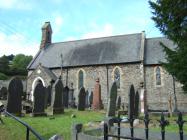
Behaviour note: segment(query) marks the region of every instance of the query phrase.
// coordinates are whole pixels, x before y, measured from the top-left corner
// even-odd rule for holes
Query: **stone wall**
[[[38,77],[41,77],[44,81],[45,85],[44,86],[46,87],[50,85],[51,78],[45,73],[43,72],[39,73],[36,71],[39,69],[35,69],[37,70],[32,71],[29,72],[29,75],[27,79],[27,93],[30,93],[32,89],[32,85],[34,80]]]
[[[156,83],[156,77],[155,70],[157,66],[145,66],[145,83],[147,96],[147,100],[149,109],[168,109],[168,101],[170,96],[172,97],[172,101],[174,104],[174,91],[173,80],[172,76],[168,74],[164,68],[160,67],[161,69],[161,86],[157,86]],[[178,82],[175,82],[176,93],[178,106],[179,109],[186,110],[187,104],[187,94],[185,95],[181,87],[183,86]]]
[[[140,75],[141,71],[140,70],[140,64],[125,64],[121,65],[112,65],[108,66],[108,83],[109,89],[107,89],[107,67],[105,66],[90,66],[78,68],[69,68],[68,71],[68,86],[70,86],[72,82],[75,90],[75,96],[77,100],[78,90],[78,73],[81,69],[84,73],[84,86],[86,90],[93,91],[95,83],[96,78],[98,78],[100,79],[101,89],[101,97],[103,102],[106,108],[107,101],[107,97],[108,95],[107,91],[110,91],[110,87],[111,87],[114,80],[114,75],[113,73],[115,68],[118,67],[120,71],[121,76],[120,79],[120,89],[118,89],[118,95],[121,95],[122,99],[122,102],[125,102],[127,105],[128,97],[128,90],[130,85],[133,84],[134,84],[136,89],[138,88],[140,83],[142,79]],[[67,74],[67,69],[64,69],[63,72],[62,77],[64,86],[66,84]],[[57,77],[61,74],[61,70],[59,69],[55,69],[57,70],[51,70],[54,72]]]

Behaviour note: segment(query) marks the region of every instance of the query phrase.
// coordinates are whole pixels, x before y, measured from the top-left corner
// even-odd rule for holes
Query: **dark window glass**
[[[161,85],[161,75],[160,68],[158,66],[156,69],[156,85]]]
[[[114,72],[114,79],[117,85],[118,90],[120,87],[120,72],[118,68],[116,68]]]
[[[83,72],[84,71],[80,70],[78,76],[79,76],[78,83],[78,89],[79,89],[84,86],[84,77]]]

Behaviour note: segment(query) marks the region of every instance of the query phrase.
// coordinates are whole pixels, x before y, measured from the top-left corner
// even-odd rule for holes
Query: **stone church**
[[[30,100],[33,100],[33,91],[38,81],[42,82],[46,88],[52,84],[60,75],[64,85],[74,90],[74,96],[77,102],[77,96],[80,88],[83,87],[90,92],[93,91],[94,86],[98,77],[101,87],[101,98],[105,108],[107,104],[107,99],[112,83],[116,81],[118,89],[118,95],[121,96],[122,102],[127,105],[128,101],[128,93],[129,87],[132,83],[140,94],[141,106],[141,110],[143,113],[145,106],[149,109],[168,109],[168,98],[172,99],[172,105],[176,103],[174,99],[176,94],[178,109],[185,110],[187,106],[187,95],[184,95],[182,89],[181,90],[182,85],[176,81],[174,79],[171,75],[169,75],[161,65],[160,62],[166,62],[165,55],[161,46],[160,41],[171,49],[176,47],[171,41],[164,37],[150,38],[146,38],[145,32],[138,33],[97,38],[52,43],[52,29],[50,23],[46,22],[42,28],[42,38],[39,50],[31,62],[28,66],[27,91]]]

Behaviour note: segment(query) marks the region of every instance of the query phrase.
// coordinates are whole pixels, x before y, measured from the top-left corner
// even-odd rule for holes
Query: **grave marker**
[[[107,117],[114,117],[115,116],[116,106],[117,91],[117,87],[116,82],[114,82],[111,88],[108,102],[107,115]]]
[[[8,88],[8,96],[7,107],[7,111],[16,115],[20,116],[21,114],[21,97],[23,93],[23,86],[22,82],[19,78],[15,77],[17,78],[13,78],[10,82]]]

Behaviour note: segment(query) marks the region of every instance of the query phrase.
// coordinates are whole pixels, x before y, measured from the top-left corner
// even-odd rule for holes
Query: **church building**
[[[150,109],[168,109],[168,99],[171,97],[173,105],[175,102],[174,97],[176,94],[178,109],[183,110],[187,108],[187,95],[183,94],[182,85],[175,80],[162,66],[159,62],[166,62],[165,54],[161,45],[160,42],[172,49],[176,48],[173,42],[164,37],[146,38],[145,32],[130,34],[113,36],[96,38],[52,43],[52,29],[50,23],[46,22],[42,28],[42,37],[40,47],[36,55],[28,66],[27,91],[30,95],[29,99],[33,101],[33,91],[38,81],[41,81],[46,88],[52,84],[60,75],[64,85],[74,90],[74,96],[77,103],[77,98],[80,88],[83,87],[89,92],[93,91],[94,86],[98,77],[101,87],[101,97],[105,108],[106,108],[108,96],[112,83],[116,80],[118,91],[118,95],[121,96],[122,103],[128,104],[128,93],[129,87],[132,83],[140,94],[140,100]]]

